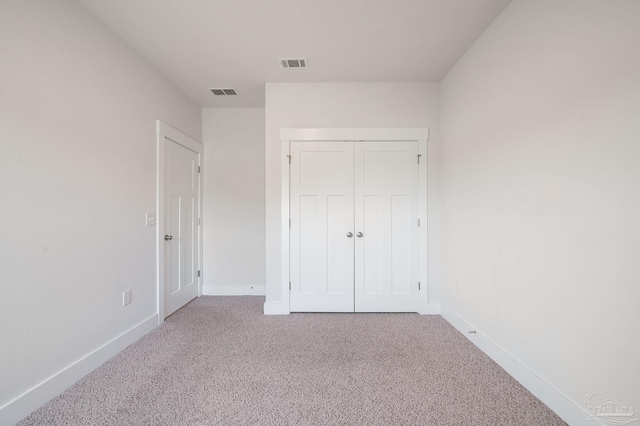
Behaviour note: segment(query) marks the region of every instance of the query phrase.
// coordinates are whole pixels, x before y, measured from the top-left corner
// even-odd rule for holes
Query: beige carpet
[[[19,425],[410,425],[564,425],[558,417],[439,316],[420,316],[416,314],[293,314],[289,316],[262,316],[262,297],[201,297],[167,319],[166,323],[134,344],[25,419]]]

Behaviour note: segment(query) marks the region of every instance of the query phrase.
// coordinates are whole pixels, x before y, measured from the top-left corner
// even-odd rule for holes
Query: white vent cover
[[[308,69],[308,62],[307,58],[279,58],[280,64],[282,68],[291,69]]]
[[[239,95],[239,94],[236,89],[232,88],[211,88],[209,89],[214,95],[219,96],[235,96]]]

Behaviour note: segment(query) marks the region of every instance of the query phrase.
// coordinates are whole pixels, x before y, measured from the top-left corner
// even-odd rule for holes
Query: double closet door
[[[417,312],[419,286],[418,279],[418,147],[416,142],[292,142],[290,146],[291,163],[290,180],[290,312]]]

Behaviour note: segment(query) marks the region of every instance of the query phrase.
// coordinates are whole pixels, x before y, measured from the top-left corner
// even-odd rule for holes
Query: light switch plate
[[[153,213],[147,213],[146,216],[146,226],[155,226],[156,224],[156,215]]]
[[[131,291],[130,289],[123,291],[123,306],[125,306],[131,303]]]

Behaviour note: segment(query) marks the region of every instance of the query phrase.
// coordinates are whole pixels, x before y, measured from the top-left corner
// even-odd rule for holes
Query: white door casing
[[[428,242],[427,211],[427,141],[429,137],[429,130],[425,128],[294,128],[280,130],[281,149],[280,174],[281,178],[280,239],[280,284],[274,295],[268,296],[271,290],[267,289],[267,300],[264,305],[264,315],[281,315],[290,313],[290,274],[290,229],[289,225],[290,217],[290,170],[289,159],[291,142],[348,141],[418,141],[418,154],[421,158],[418,168],[418,209],[421,226],[419,232],[419,252],[418,256],[420,289],[417,312],[421,314],[439,314],[439,306],[436,301],[431,302],[429,298],[428,267],[427,259],[428,253],[427,240]]]
[[[159,322],[193,299],[201,294],[200,268],[201,262],[201,244],[202,240],[200,219],[201,215],[201,166],[203,151],[203,145],[158,120],[158,213],[157,218],[158,230],[157,237],[158,251],[158,304]]]
[[[426,273],[426,226],[418,227],[419,212],[426,217],[426,129],[283,129],[282,153],[291,158],[291,170],[286,162],[283,166],[283,237],[282,262],[285,280],[291,279],[291,284],[284,282],[283,302],[291,302],[277,311],[265,304],[265,313],[287,313],[291,311],[412,312],[428,313]],[[328,264],[333,264],[333,276],[344,276],[343,283],[352,272],[351,268],[338,272],[336,266],[340,262],[328,260],[332,252],[350,262],[352,256],[343,252],[350,242],[354,243],[355,269],[350,281],[355,280],[355,297],[342,296],[340,300],[334,295],[333,305],[325,303],[327,299],[307,294],[307,305],[299,304],[300,288],[297,282],[300,278],[300,270],[309,269],[308,274],[319,278],[325,290],[330,288]],[[299,157],[302,152],[307,156],[317,183],[343,183],[349,181],[336,176],[344,175],[345,168],[338,164],[346,158],[344,153],[355,152],[351,175],[355,176],[355,201],[350,213],[342,203],[349,192],[347,185],[339,189],[340,196],[318,205],[317,196],[328,199],[326,189],[311,185],[305,186],[307,200],[300,200],[299,181],[306,171]],[[305,217],[300,207],[306,203],[311,214],[306,220],[322,226],[310,226],[314,231],[306,242],[298,223]],[[298,256],[301,243],[313,248],[314,257],[308,258]],[[359,135],[377,142],[334,141]],[[352,216],[356,219],[351,230],[346,225],[349,221],[336,221],[334,217]],[[327,237],[331,228],[344,227],[342,234],[333,229],[333,240]],[[291,186],[291,227],[289,227],[289,182]],[[291,239],[291,275],[289,271],[289,235]],[[359,237],[346,238],[346,233],[351,231]],[[330,204],[333,204],[333,220],[326,221],[331,215]],[[343,211],[337,216],[335,208],[338,204]],[[315,158],[320,160],[314,165],[310,160]],[[422,168],[417,166],[422,156]],[[317,175],[323,169],[326,175]],[[313,151],[321,152],[315,157]],[[338,160],[337,153],[343,153]]]

